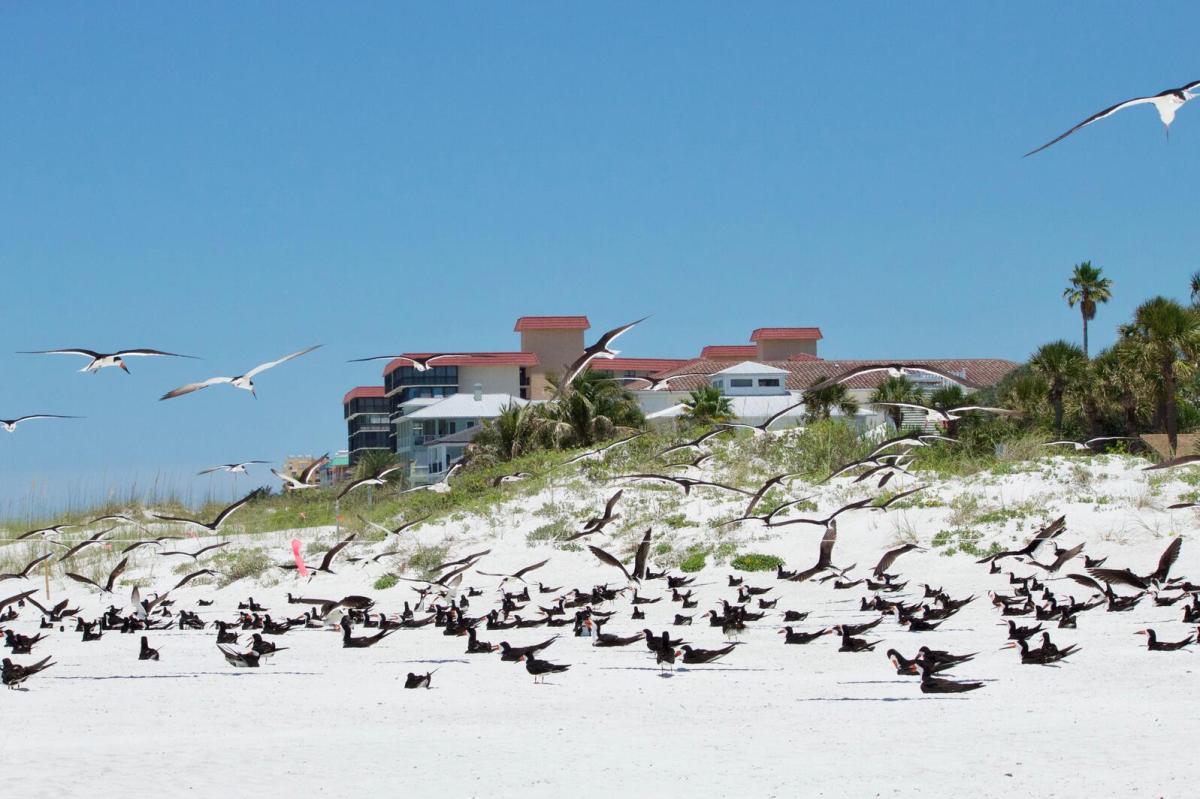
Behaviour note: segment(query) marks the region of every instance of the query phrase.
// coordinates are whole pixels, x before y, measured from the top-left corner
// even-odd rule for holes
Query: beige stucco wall
[[[817,339],[807,340],[764,340],[756,342],[758,351],[758,361],[775,361],[786,360],[790,355],[801,354],[817,355]]]
[[[519,378],[519,366],[459,366],[458,371],[459,377],[458,392],[469,394],[473,392],[476,383],[482,384],[482,393],[503,393],[518,397],[520,391]]]
[[[561,375],[569,365],[581,355],[584,349],[584,330],[531,330],[521,332],[521,351],[538,354],[539,365],[528,369],[530,380],[530,399],[546,399],[549,395],[549,385],[546,379],[547,375]]]

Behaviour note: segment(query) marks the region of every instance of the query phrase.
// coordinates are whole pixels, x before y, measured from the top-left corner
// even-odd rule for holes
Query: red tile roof
[[[823,359],[816,355],[807,353],[796,353],[789,356],[788,361],[819,361]]]
[[[595,371],[609,371],[613,372],[628,371],[640,371],[653,373],[673,369],[687,363],[689,359],[643,358],[625,358],[620,357],[612,359],[605,359],[599,358],[591,362],[590,368]]]
[[[347,403],[354,399],[363,398],[380,398],[385,396],[385,390],[383,386],[360,386],[351,390],[344,395],[343,404]]]
[[[767,365],[785,369],[790,373],[785,382],[788,389],[803,390],[818,380],[836,375],[858,366],[881,363],[924,364],[952,374],[965,373],[965,380],[980,386],[994,385],[1020,364],[1002,359],[907,359],[845,360],[789,360],[782,361],[765,361]],[[708,359],[695,359],[669,371],[654,376],[661,377],[674,373],[710,375],[729,367],[728,362]],[[855,377],[845,383],[849,389],[872,389],[886,378],[885,372]],[[707,385],[709,381],[704,377],[685,377],[671,383],[671,390],[691,390]]]
[[[438,361],[433,366],[536,366],[539,362],[538,357],[535,353],[519,352],[478,352],[458,354]],[[411,365],[406,361],[398,358],[388,363],[384,370],[385,376],[401,366]],[[424,357],[433,353],[402,353],[408,357]]]
[[[816,327],[773,327],[771,328],[760,328],[753,331],[751,337],[751,341],[755,342],[763,340],[818,340],[823,338],[820,329]]]
[[[701,352],[700,358],[754,358],[757,354],[757,347],[754,345],[710,345],[704,347]]]
[[[523,316],[517,319],[514,329],[515,333],[530,330],[585,330],[589,328],[590,324],[587,316]]]

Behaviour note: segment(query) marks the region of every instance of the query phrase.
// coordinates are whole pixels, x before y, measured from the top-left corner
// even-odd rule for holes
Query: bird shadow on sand
[[[674,673],[699,673],[707,671],[731,671],[754,672],[783,671],[782,669],[726,668],[698,669],[678,668]],[[636,667],[634,666],[620,667],[616,666],[603,666],[598,670],[640,671],[659,672],[660,668],[653,666]],[[671,672],[664,672],[667,674],[673,673]]]
[[[323,672],[284,671],[255,669],[232,672],[221,671],[217,672],[203,672],[168,674],[134,675],[78,676],[48,676],[44,679],[72,681],[138,680],[157,680],[190,679],[205,677],[234,677],[301,676],[318,676]]]
[[[915,677],[908,679],[884,680],[867,680],[845,681],[839,681],[838,685],[865,685],[878,684],[882,685],[895,684],[906,684],[919,685],[919,679]],[[981,678],[973,680],[977,682],[996,682],[996,678]]]
[[[800,698],[792,701],[809,702],[893,702],[916,701],[934,701],[942,697],[916,696],[914,697],[816,697]]]
[[[439,664],[462,663],[470,663],[470,659],[460,658],[448,658],[444,659],[418,659],[406,660],[384,661],[379,661],[380,665],[387,664]]]

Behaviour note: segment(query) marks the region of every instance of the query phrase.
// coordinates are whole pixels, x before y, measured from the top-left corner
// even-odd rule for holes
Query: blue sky
[[[740,343],[756,325],[820,324],[823,355],[847,357],[1024,356],[1046,339],[1078,336],[1078,318],[1059,298],[1072,264],[1088,257],[1115,280],[1115,297],[1094,325],[1094,345],[1103,345],[1138,302],[1158,292],[1182,296],[1191,270],[1200,168],[1200,104],[1182,109],[1168,142],[1151,108],[1123,112],[1028,160],[1019,156],[1112,102],[1200,79],[1189,4],[1146,7],[1091,2],[837,6],[833,4],[354,4],[225,4],[179,5],[9,4],[0,12],[0,271],[5,275],[0,317],[0,417],[42,411],[83,414],[87,421],[30,426],[0,440],[0,515],[43,493],[96,493],[127,480],[176,482],[209,463],[335,449],[345,444],[339,399],[348,386],[376,381],[378,370],[345,359],[390,350],[513,348],[512,321],[522,313],[586,313],[600,329],[652,312],[654,318],[622,341],[629,355],[688,355],[707,343]],[[133,374],[78,375],[75,360],[12,355],[15,351],[63,346],[158,347],[204,356],[205,362],[135,362]],[[196,378],[236,372],[312,343],[325,348],[262,378],[259,398],[220,390],[158,404],[161,391]]]

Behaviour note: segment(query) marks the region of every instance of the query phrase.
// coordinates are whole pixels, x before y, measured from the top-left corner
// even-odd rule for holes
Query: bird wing
[[[1167,547],[1160,557],[1156,571],[1151,576],[1160,581],[1165,580],[1172,566],[1177,559],[1180,553],[1182,542],[1182,538],[1176,537]]]
[[[1148,586],[1147,581],[1136,575],[1130,569],[1120,569],[1092,568],[1087,570],[1090,575],[1108,583],[1114,583],[1127,585],[1141,589],[1146,589]]]
[[[514,573],[512,577],[519,579],[523,577],[527,573],[540,568],[548,563],[548,559],[542,561],[526,567]]]
[[[292,359],[302,356],[320,347],[322,345],[315,345],[296,352],[295,352],[273,361],[258,365],[246,373],[244,377],[248,379],[252,378],[258,374]]]
[[[404,360],[415,365],[417,362],[413,359],[407,356],[401,355],[385,355],[381,356],[373,356],[364,358],[352,359],[348,361],[349,363],[366,362],[381,360]]]
[[[983,406],[976,406],[970,405],[968,406],[961,406],[953,408],[947,410],[946,413],[962,413],[972,411],[977,411],[997,414],[998,415],[1020,415],[1018,411],[1003,408]]]
[[[35,566],[53,556],[53,552],[49,552],[36,558],[27,564],[21,572],[19,572],[19,576],[27,576],[28,574]]]
[[[227,546],[232,542],[228,541],[211,545],[202,548],[193,553],[183,553],[186,554],[191,554],[193,557],[198,559],[200,555],[201,555],[208,551],[218,549]]]
[[[24,351],[17,354],[52,354],[75,355],[85,356],[95,359],[103,357],[100,353],[91,350],[79,348],[69,348],[67,349],[59,349],[43,351]]]
[[[845,371],[811,386],[805,391],[819,391],[850,379],[856,376],[882,371],[886,371],[890,368],[886,365],[864,365]]]
[[[90,579],[81,575],[65,571],[64,576],[77,582],[90,585],[103,592],[105,589]]]
[[[1125,108],[1135,105],[1154,102],[1155,97],[1140,97],[1118,103],[1095,114],[1082,121],[1059,136],[1043,145],[1027,153],[1022,157],[1027,157],[1043,150],[1062,140],[1078,130],[1092,123],[1105,118]]]
[[[233,378],[227,377],[216,377],[200,382],[187,384],[172,390],[160,397],[160,401],[178,397],[215,385],[233,382]]]
[[[124,571],[128,563],[128,557],[122,559],[110,573],[107,579],[106,584],[103,590],[106,592],[111,592],[116,581]]]
[[[719,488],[727,491],[739,493],[747,496],[751,496],[751,492],[721,483],[701,480],[692,480],[687,482],[694,486],[705,486]]]
[[[320,566],[320,571],[327,571],[337,554],[357,537],[357,533],[353,533],[335,545],[325,553]]]
[[[617,558],[596,546],[589,545],[588,548],[598,559],[607,564],[618,568],[625,576],[628,581],[633,582],[636,580],[630,574],[624,565]]]
[[[829,521],[834,520],[838,516],[845,512],[863,508],[870,504],[874,498],[868,497],[843,506],[836,511],[829,517]]]
[[[312,474],[323,465],[329,461],[329,454],[327,453],[317,459],[300,473],[299,482],[307,484],[311,481]]]
[[[257,494],[258,490],[256,489],[222,510],[220,512],[211,524],[211,529],[219,528],[222,523],[232,514],[245,505]]]
[[[222,465],[205,469],[197,473],[198,477],[199,476],[223,470],[230,468],[230,465]]]
[[[1056,571],[1069,561],[1078,555],[1084,549],[1084,544],[1082,543],[1061,553],[1056,559],[1046,570],[1052,572]]]
[[[0,600],[0,610],[3,610],[7,605],[24,600],[29,599],[36,593],[37,589],[33,589]]]
[[[965,377],[948,373],[926,364],[902,364],[901,368],[906,371],[910,370],[923,372],[937,376],[957,384],[970,388],[979,388],[979,385],[968,380]]]
[[[819,546],[819,553],[817,566],[824,568],[829,566],[832,561],[832,553],[837,537],[837,529],[836,524],[828,524]]]
[[[647,529],[641,542],[636,550],[633,576],[639,580],[644,576],[651,542],[651,530]]]
[[[194,579],[203,576],[216,574],[212,569],[203,569],[189,574],[182,578],[172,590],[178,590]]]
[[[805,403],[802,401],[792,404],[773,414],[764,421],[760,427],[760,429],[765,430],[769,429],[770,425],[789,412],[803,405]]]
[[[632,322],[621,326],[608,331],[601,335],[599,339],[588,350],[606,350],[611,343],[619,337],[649,317],[647,316]]]
[[[908,543],[887,552],[883,555],[873,571],[873,575],[877,578],[881,576],[896,560],[900,556],[916,548],[916,544]]]
[[[32,414],[19,417],[9,421],[13,426],[25,421],[40,419],[77,419],[82,417],[68,415],[48,414]]]
[[[291,485],[298,486],[303,485],[303,483],[295,478],[284,474],[272,468],[270,471],[278,478]]]
[[[895,502],[903,498],[924,490],[929,486],[921,485],[909,490],[894,495],[878,506],[878,509],[885,509]]]
[[[1143,470],[1157,470],[1200,462],[1200,455],[1190,455],[1179,457],[1143,468]]]
[[[113,354],[119,357],[151,357],[155,356],[176,357],[192,359],[200,359],[196,356],[191,356],[145,348],[139,348],[135,349],[121,350]]]
[[[765,494],[772,486],[776,485],[790,475],[787,472],[770,478],[761,485],[753,494],[743,514],[747,518]]]
[[[172,522],[188,523],[203,527],[205,523],[186,517],[178,517],[153,513],[151,515],[160,520]],[[165,555],[170,553],[161,553]]]

